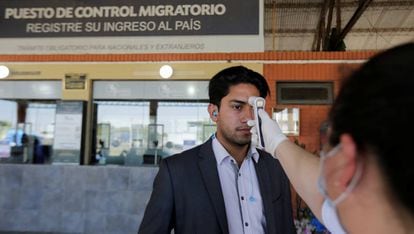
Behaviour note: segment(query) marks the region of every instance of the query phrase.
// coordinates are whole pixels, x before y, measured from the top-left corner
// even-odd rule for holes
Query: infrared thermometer
[[[265,147],[264,142],[261,126],[262,125],[261,120],[258,114],[258,112],[260,109],[264,110],[265,106],[265,99],[261,97],[251,96],[250,98],[249,96],[248,102],[253,108],[254,114],[253,112],[254,116],[255,125],[257,130],[258,140],[258,148],[262,149]]]

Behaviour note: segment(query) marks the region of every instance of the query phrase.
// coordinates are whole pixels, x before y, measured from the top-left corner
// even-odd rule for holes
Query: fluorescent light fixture
[[[164,65],[160,68],[159,72],[161,77],[165,79],[166,79],[170,78],[173,74],[173,68],[169,65]]]
[[[9,76],[10,72],[8,67],[3,65],[0,65],[0,79],[1,79],[5,78]]]

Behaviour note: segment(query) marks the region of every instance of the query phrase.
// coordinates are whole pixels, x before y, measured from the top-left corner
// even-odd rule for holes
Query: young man
[[[155,180],[152,194],[139,230],[140,234],[157,233],[170,233],[172,229],[178,234],[185,234],[204,233],[209,234],[228,233],[232,234],[249,233],[253,234],[268,233],[295,233],[293,224],[289,183],[278,161],[266,152],[257,149],[250,144],[251,134],[247,121],[253,119],[252,110],[248,103],[248,97],[253,96],[260,96],[265,98],[269,92],[269,88],[263,76],[251,70],[241,66],[223,69],[211,79],[209,86],[210,103],[208,109],[211,118],[217,125],[217,130],[215,135],[202,145],[163,160]]]

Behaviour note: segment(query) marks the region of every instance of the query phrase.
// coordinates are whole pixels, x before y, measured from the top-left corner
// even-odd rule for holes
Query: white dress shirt
[[[254,147],[250,147],[248,154],[239,168],[236,161],[227,151],[215,137],[212,142],[212,147],[216,158],[219,177],[223,194],[227,219],[229,234],[259,234],[264,233],[266,223],[263,208],[263,204],[254,164],[254,163],[259,161],[259,155],[257,151]]]

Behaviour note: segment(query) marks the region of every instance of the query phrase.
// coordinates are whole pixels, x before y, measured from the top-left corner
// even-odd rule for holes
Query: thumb
[[[255,120],[248,120],[247,123],[247,125],[251,127],[255,126],[255,122],[256,124]]]

